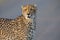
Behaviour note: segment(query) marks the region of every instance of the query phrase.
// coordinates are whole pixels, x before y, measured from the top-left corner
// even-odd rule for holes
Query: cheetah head
[[[36,12],[37,8],[36,5],[29,5],[31,4],[22,6],[22,15],[27,19],[34,18],[36,16]]]

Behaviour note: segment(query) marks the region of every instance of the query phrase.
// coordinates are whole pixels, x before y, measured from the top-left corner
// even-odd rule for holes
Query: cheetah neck
[[[31,19],[30,17],[31,21],[32,20],[30,25],[30,29],[28,33],[28,40],[33,40],[34,36],[34,31],[36,28],[36,18]]]

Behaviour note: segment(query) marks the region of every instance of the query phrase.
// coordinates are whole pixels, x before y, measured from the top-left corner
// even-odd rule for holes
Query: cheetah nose
[[[27,13],[29,19],[31,16],[30,12],[28,15]]]
[[[26,14],[29,15],[31,14]]]

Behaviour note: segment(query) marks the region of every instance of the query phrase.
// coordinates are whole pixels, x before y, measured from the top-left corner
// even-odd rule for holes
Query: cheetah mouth
[[[28,18],[31,18],[32,15],[29,13],[27,15]]]

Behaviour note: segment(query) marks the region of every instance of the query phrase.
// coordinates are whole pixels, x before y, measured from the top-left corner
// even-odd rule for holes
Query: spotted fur
[[[36,11],[36,7],[33,5],[25,5],[24,7],[23,5],[22,11],[22,15],[14,19],[1,18],[0,19],[0,40],[32,40],[32,38],[33,34],[32,36],[33,30],[32,32],[33,28],[31,27],[35,27],[31,24],[33,24],[33,20],[30,15],[30,17],[28,17],[30,14],[33,15],[32,13],[35,13]]]

